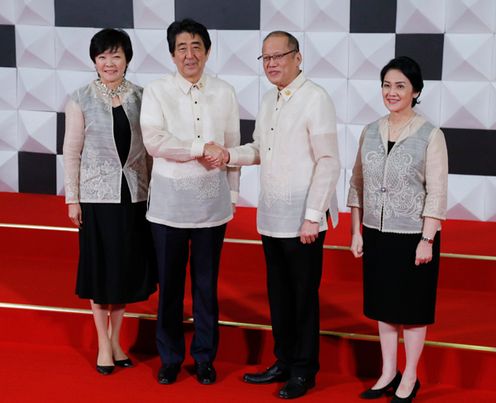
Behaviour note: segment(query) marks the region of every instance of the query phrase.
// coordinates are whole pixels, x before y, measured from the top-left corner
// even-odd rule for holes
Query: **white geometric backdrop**
[[[326,89],[334,101],[337,113],[342,172],[337,191],[341,210],[346,211],[345,203],[351,169],[355,160],[358,138],[363,126],[386,113],[380,94],[379,70],[395,55],[405,54],[420,59],[426,79],[420,105],[415,108],[445,131],[450,153],[449,218],[496,221],[496,3],[492,0],[355,0],[244,0],[239,3],[251,8],[254,3],[257,20],[250,29],[220,29],[230,16],[218,15],[219,25],[208,24],[212,45],[207,70],[234,85],[237,92],[242,120],[251,121],[255,119],[261,97],[270,86],[258,61],[263,37],[273,29],[289,30],[300,40],[305,74]],[[63,195],[63,168],[60,154],[63,135],[63,113],[68,94],[96,77],[88,52],[90,38],[102,26],[56,26],[57,8],[63,0],[0,0],[0,53],[7,55],[0,61],[0,191],[54,193]],[[121,24],[131,36],[134,53],[127,75],[128,79],[142,86],[163,74],[176,70],[167,49],[165,29],[174,19],[185,17],[174,0],[121,0],[132,9],[132,25]],[[258,191],[258,168],[248,167],[242,169],[241,205],[256,206]],[[389,11],[394,2],[392,29],[373,26],[375,12]],[[196,4],[194,12],[199,13],[198,7],[208,11],[211,19],[218,3],[229,4],[228,0],[217,1],[189,0],[188,4]],[[13,63],[9,64],[7,39],[12,38]],[[92,1],[75,2],[83,10]],[[428,48],[437,42],[442,52]],[[116,13],[111,0],[108,13]]]

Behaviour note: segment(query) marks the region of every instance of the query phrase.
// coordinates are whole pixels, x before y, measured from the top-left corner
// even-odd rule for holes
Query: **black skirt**
[[[364,314],[371,319],[393,324],[415,325],[434,324],[439,267],[440,245],[440,231],[436,234],[433,246],[433,256],[431,262],[415,266],[415,255],[417,246],[420,240],[421,234],[398,234],[383,232],[363,226],[363,280]]]
[[[149,223],[145,220],[146,202],[134,203],[115,204],[107,203],[81,203],[83,224],[79,232],[80,253],[76,287],[76,293],[79,297],[91,299],[98,304],[126,304],[145,300],[156,291],[157,276],[153,243]]]

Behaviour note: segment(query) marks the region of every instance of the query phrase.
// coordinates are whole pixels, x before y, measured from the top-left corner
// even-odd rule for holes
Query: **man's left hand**
[[[206,165],[210,168],[217,168],[221,167],[225,165],[229,159],[229,154],[226,148],[217,143],[213,142],[210,142],[204,145],[204,152],[203,159]]]
[[[320,226],[318,222],[313,222],[305,219],[301,227],[300,232],[300,241],[304,244],[308,244],[312,243],[318,238],[319,232],[319,228]]]

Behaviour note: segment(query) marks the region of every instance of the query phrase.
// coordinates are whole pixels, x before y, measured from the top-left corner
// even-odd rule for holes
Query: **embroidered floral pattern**
[[[132,104],[136,103],[137,99],[137,95],[133,89],[131,84],[126,80],[123,81],[116,90],[111,90],[106,87],[100,80],[96,80],[91,84],[95,88],[93,97],[102,101],[103,107],[107,112],[112,110],[112,96],[119,96],[122,105],[127,104]]]
[[[365,209],[377,219],[384,219],[405,217],[416,222],[422,221],[421,215],[426,193],[422,190],[416,192],[411,180],[416,176],[416,169],[413,156],[407,152],[406,148],[402,145],[396,146],[387,158],[384,147],[380,144],[375,151],[368,152],[365,156],[363,165],[364,181],[364,199]],[[384,183],[380,183],[384,176],[383,171],[387,168],[387,174]]]
[[[176,169],[174,173],[173,183],[176,191],[184,190],[191,191],[195,191],[195,196],[197,200],[206,200],[218,198],[220,195],[221,182],[218,169],[214,172],[205,174],[204,168],[197,167],[197,169],[191,169],[194,165],[189,163],[190,170]],[[199,164],[195,162],[195,166]]]
[[[365,210],[371,212],[374,217],[380,218],[382,199],[381,194],[376,191],[382,187],[381,180],[383,176],[384,166],[386,155],[383,147],[379,146],[377,150],[369,152],[365,155],[363,163],[364,189],[364,196],[363,201]]]
[[[121,172],[121,165],[116,163],[116,159],[112,160],[102,158],[97,151],[91,150],[87,150],[84,154],[85,158],[81,159],[81,183],[80,187],[82,200],[119,200],[119,190],[117,186],[119,180],[109,180],[109,178],[119,176]]]
[[[424,203],[425,193],[423,190],[416,193],[410,179],[416,175],[412,154],[407,153],[404,146],[400,145],[396,149],[392,151],[388,159],[388,174],[386,186],[387,190],[386,195],[387,201],[384,205],[383,213],[385,218],[396,217],[407,217],[417,222],[422,220],[421,214]]]
[[[291,204],[291,194],[289,180],[288,176],[283,176],[280,171],[276,176],[269,172],[262,172],[263,177],[261,181],[262,186],[260,198],[264,202],[266,206],[270,208],[276,201],[280,201],[284,202],[289,205]]]
[[[102,95],[111,99],[111,98],[119,96],[129,91],[129,84],[127,80],[125,79],[121,82],[117,88],[113,89],[110,88],[99,79],[98,78],[95,82],[96,86],[99,90]]]

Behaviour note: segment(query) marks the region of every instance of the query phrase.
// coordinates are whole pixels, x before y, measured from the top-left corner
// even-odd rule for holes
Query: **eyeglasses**
[[[256,59],[258,60],[262,60],[264,64],[269,63],[272,59],[272,61],[277,62],[281,61],[283,57],[294,52],[297,52],[298,50],[299,49],[294,49],[284,53],[271,55],[261,55]]]

